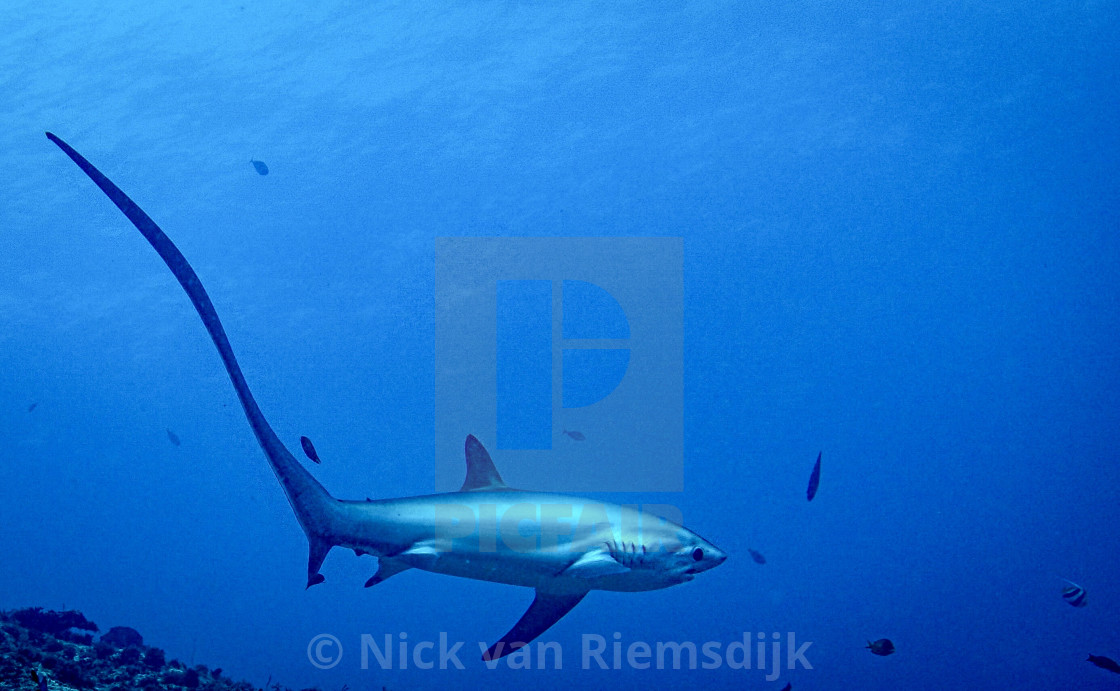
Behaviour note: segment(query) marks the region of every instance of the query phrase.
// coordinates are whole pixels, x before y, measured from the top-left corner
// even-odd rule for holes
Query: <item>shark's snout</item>
[[[724,562],[727,558],[727,554],[721,550],[709,544],[702,547],[698,547],[694,549],[691,556],[694,562],[690,566],[685,573],[692,575],[697,574],[715,568]]]
[[[708,559],[713,562],[709,568],[713,568],[723,563],[728,557],[728,555],[717,548],[712,547]]]

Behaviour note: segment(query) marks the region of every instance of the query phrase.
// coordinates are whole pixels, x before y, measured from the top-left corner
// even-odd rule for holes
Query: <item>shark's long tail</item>
[[[332,525],[339,504],[298,462],[278,438],[260,410],[245,380],[214,307],[194,270],[179,250],[154,221],[117,186],[70,146],[49,131],[46,136],[63,150],[97,185],[145,237],[172,271],[194,305],[217,349],[242,405],[249,423],[286,495],[310,543],[307,588],[324,580],[318,572],[331,546]]]

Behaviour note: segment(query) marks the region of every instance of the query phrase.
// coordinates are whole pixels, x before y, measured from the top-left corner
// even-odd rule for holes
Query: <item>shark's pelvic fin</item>
[[[616,560],[605,547],[587,552],[563,571],[563,575],[588,579],[603,576],[625,573],[631,570]]]
[[[367,588],[380,583],[392,576],[407,570],[413,567],[401,560],[387,557],[381,557],[378,561],[378,569],[375,575],[366,581],[365,586]]]
[[[499,490],[508,489],[499,474],[489,454],[479,440],[472,435],[468,435],[465,442],[465,453],[467,468],[466,476],[460,492],[484,490]]]
[[[550,593],[537,589],[535,599],[529,608],[513,628],[483,654],[482,659],[488,662],[505,656],[528,644],[563,617],[585,597],[586,592],[560,594]]]
[[[411,566],[423,569],[430,569],[440,557],[440,550],[434,545],[432,541],[425,541],[416,544],[401,553],[394,555],[394,559]]]

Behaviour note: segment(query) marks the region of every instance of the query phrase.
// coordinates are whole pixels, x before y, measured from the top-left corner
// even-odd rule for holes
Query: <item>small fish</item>
[[[28,406],[27,411],[29,413],[35,410],[38,405],[38,403],[37,402],[33,402]]]
[[[1101,668],[1115,673],[1120,674],[1120,664],[1110,658],[1103,656],[1095,656],[1090,654],[1086,660]]]
[[[310,460],[317,464],[322,463],[310,439],[305,436],[301,436],[300,439],[301,445],[305,453]]]
[[[262,176],[268,175],[269,171],[268,166],[262,161],[254,160],[250,160],[255,169],[258,174]]]
[[[807,494],[807,500],[811,502],[816,495],[818,489],[820,478],[821,453],[819,453],[808,483]]]
[[[792,683],[787,683],[783,688],[781,691],[791,691],[792,687]]]
[[[873,642],[868,641],[866,648],[870,650],[873,654],[881,656],[888,656],[895,652],[895,647],[892,640],[883,638],[885,639],[879,639]]]
[[[760,553],[753,549],[748,548],[748,552],[755,563],[760,564],[765,564],[766,560],[764,556]]]
[[[167,427],[166,431],[168,438],[171,443],[177,447],[181,446],[181,442],[178,436]]]
[[[1062,596],[1065,601],[1072,606],[1080,608],[1087,606],[1087,593],[1081,586],[1066,579],[1061,579],[1070,585],[1062,589]]]
[[[562,433],[568,436],[572,439],[576,441],[583,441],[587,438],[579,431],[575,431],[563,430]]]
[[[48,691],[48,687],[46,677],[45,675],[40,676],[36,671],[32,670],[31,673],[31,678],[37,685],[39,691]]]

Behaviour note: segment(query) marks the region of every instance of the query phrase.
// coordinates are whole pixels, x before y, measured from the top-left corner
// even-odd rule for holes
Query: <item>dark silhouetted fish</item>
[[[574,431],[564,430],[561,432],[576,441],[584,441],[585,437],[580,431]]]
[[[31,673],[31,678],[37,685],[38,691],[48,691],[48,687],[47,680],[45,675],[39,675],[34,669]]]
[[[792,687],[792,683],[787,683],[783,688],[781,691],[791,691]]]
[[[1101,668],[1115,673],[1120,674],[1120,664],[1110,658],[1103,656],[1095,656],[1090,654],[1086,660]]]
[[[873,654],[881,656],[888,656],[895,652],[895,647],[892,641],[884,638],[885,639],[879,639],[873,642],[868,642],[866,648],[870,650]]]
[[[755,563],[760,564],[765,564],[766,560],[764,556],[760,553],[753,549],[748,548],[748,552]]]
[[[818,488],[820,479],[821,453],[819,453],[808,483],[807,494],[807,500],[811,502],[816,495]]]
[[[310,439],[305,436],[301,436],[300,439],[301,445],[305,453],[310,460],[317,464],[322,463]]]
[[[38,405],[38,403],[37,402],[33,402],[28,406],[27,410],[29,413],[35,410]]]
[[[178,436],[168,428],[166,431],[169,441],[177,447],[181,446],[181,442]]]
[[[268,175],[269,171],[268,166],[264,162],[256,160],[250,160],[255,169],[258,174],[263,176]]]
[[[1066,579],[1061,579],[1070,585],[1062,589],[1062,596],[1065,601],[1072,606],[1080,608],[1087,606],[1087,593],[1081,586]]]

